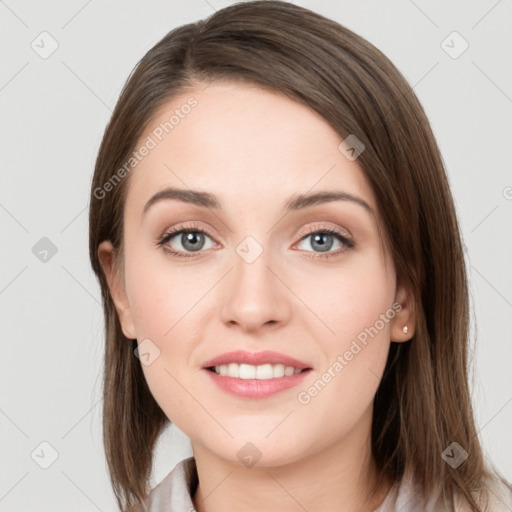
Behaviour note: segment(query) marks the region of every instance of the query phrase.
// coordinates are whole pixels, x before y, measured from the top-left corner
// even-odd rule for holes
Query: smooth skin
[[[115,270],[112,244],[105,240],[98,250],[125,336],[140,342],[149,338],[161,353],[150,365],[141,365],[151,392],[169,420],[190,437],[200,480],[193,501],[197,512],[248,511],[318,511],[371,512],[380,505],[390,488],[390,481],[370,503],[365,500],[376,475],[369,453],[373,400],[383,374],[390,343],[408,341],[414,334],[414,309],[410,291],[398,286],[393,261],[377,230],[376,198],[356,160],[351,161],[337,148],[343,140],[324,119],[308,107],[279,94],[250,85],[219,80],[172,99],[157,113],[140,139],[140,144],[192,96],[199,102],[131,172],[124,217],[124,274]],[[239,349],[251,351],[273,350],[293,356],[314,368],[300,385],[263,399],[238,398],[217,388],[203,368],[204,362],[225,352]],[[310,388],[364,330],[374,324],[396,302],[403,307],[308,404],[299,403],[298,394]],[[364,200],[375,211],[375,216],[354,201],[334,201],[282,214],[285,203],[293,196],[321,191],[343,191]],[[203,207],[173,199],[158,200],[143,212],[149,199],[167,187],[214,193],[222,208]],[[245,466],[236,453],[250,441],[263,455],[253,467]],[[192,237],[192,245],[179,233],[160,246],[157,241],[174,228],[207,231],[204,239]],[[256,241],[248,250],[263,250],[250,264],[236,250],[249,235]],[[354,242],[352,248],[330,233],[324,234],[325,253],[312,234],[330,227]],[[172,256],[172,250],[192,257]]]

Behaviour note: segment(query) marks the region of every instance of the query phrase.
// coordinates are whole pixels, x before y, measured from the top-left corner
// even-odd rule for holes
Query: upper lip
[[[204,363],[203,368],[207,368],[231,363],[244,364],[248,364],[256,366],[266,364],[281,364],[299,369],[304,369],[311,368],[306,363],[281,353],[272,351],[250,352],[242,350],[238,350],[236,351],[226,352]]]

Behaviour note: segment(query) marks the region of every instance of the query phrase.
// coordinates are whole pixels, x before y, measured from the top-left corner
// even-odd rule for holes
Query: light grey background
[[[10,0],[0,1],[2,63],[0,73],[2,183],[0,187],[0,220],[2,231],[0,303],[2,333],[0,430],[1,434],[0,505],[1,511],[104,511],[116,509],[106,470],[101,437],[101,374],[103,324],[99,287],[89,266],[87,210],[90,181],[101,136],[126,78],[142,55],[172,28],[204,17],[233,2],[204,1],[80,0],[43,2]],[[477,338],[473,390],[477,420],[485,450],[506,477],[512,479],[512,444],[510,440],[512,421],[512,273],[511,269],[512,159],[512,0],[446,1],[395,0],[335,1],[295,1],[336,20],[364,37],[384,52],[406,76],[427,111],[446,163],[469,258],[472,300],[477,319],[472,331]],[[172,426],[159,445],[152,485],[161,480],[179,460],[191,454],[187,436]],[[44,264],[31,250],[45,236],[59,251]],[[451,32],[457,31],[470,47],[455,59],[464,42]],[[50,50],[54,39],[59,46],[47,59],[39,55]],[[52,462],[53,449],[59,456],[46,470],[39,466]]]

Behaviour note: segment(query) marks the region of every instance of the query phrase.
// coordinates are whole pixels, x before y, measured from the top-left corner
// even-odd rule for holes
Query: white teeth
[[[231,363],[226,365],[215,366],[215,372],[223,376],[245,379],[258,379],[263,380],[275,378],[279,378],[285,376],[289,376],[300,373],[302,370],[280,364],[273,365],[271,364],[265,364],[257,366],[246,364]]]
[[[239,367],[239,377],[243,379],[252,379],[256,378],[256,374],[257,368],[254,366],[246,364],[240,364]],[[236,368],[233,367],[238,365],[231,363],[228,368],[228,376],[236,372]]]
[[[294,374],[295,372],[294,368],[292,367],[285,367],[284,374],[286,376],[290,376]]]

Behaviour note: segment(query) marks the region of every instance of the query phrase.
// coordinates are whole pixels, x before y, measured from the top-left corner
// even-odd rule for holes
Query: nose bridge
[[[250,235],[245,238],[235,249],[236,254],[233,259],[235,267],[234,280],[238,287],[259,292],[261,292],[260,288],[268,290],[274,286],[269,282],[273,276],[269,269],[272,263],[272,258],[271,251],[267,244],[263,245]]]
[[[237,294],[240,300],[246,296],[258,301],[268,303],[272,301],[272,297],[278,292],[275,289],[275,277],[269,269],[272,264],[272,256],[268,241],[268,237],[260,242],[252,235],[248,235],[236,246],[233,261],[235,266],[233,279],[234,283],[233,292]]]

